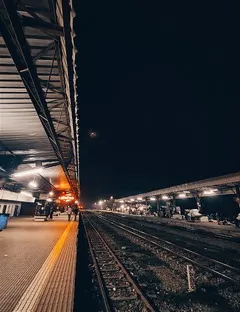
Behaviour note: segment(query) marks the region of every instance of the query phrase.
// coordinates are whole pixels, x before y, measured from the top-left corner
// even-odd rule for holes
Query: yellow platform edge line
[[[44,286],[55,264],[62,249],[70,231],[73,225],[73,221],[71,221],[64,231],[40,269],[29,286],[28,287],[12,312],[33,312],[36,308],[42,293],[44,289]]]

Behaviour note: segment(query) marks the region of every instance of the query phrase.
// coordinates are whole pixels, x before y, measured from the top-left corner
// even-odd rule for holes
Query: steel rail
[[[134,228],[128,226],[122,223],[118,223],[130,229],[134,229],[137,232],[145,235],[155,239],[157,240],[173,246],[180,249],[190,253],[196,256],[202,257],[203,258],[209,261],[211,261],[215,263],[225,267],[227,269],[229,269],[236,272],[240,274],[240,269],[237,268],[229,265],[225,263],[221,262],[217,260],[201,254],[184,247],[182,247],[176,244],[169,241],[165,240],[153,235],[147,233]],[[114,222],[116,221],[111,221]]]
[[[87,240],[91,256],[93,262],[98,283],[101,294],[103,300],[105,311],[106,312],[110,312],[112,311],[110,307],[108,297],[104,286],[102,277],[100,269],[97,261],[95,257],[92,244],[90,239],[89,236],[84,220],[83,220],[83,224],[86,235]],[[84,217],[82,218],[84,219]],[[83,217],[83,214],[82,215]]]
[[[96,233],[106,248],[109,253],[120,268],[124,274],[128,281],[133,287],[138,295],[141,299],[148,310],[148,311],[153,312],[155,312],[156,311],[148,300],[142,292],[138,286],[132,278],[130,274],[123,264],[120,261],[112,249],[106,241],[105,239],[96,228],[89,219],[89,218],[85,216],[85,217]]]
[[[168,241],[166,241],[157,237],[136,229],[128,226],[122,223],[118,223],[114,221],[110,221],[105,218],[106,217],[101,217],[97,216],[98,218],[115,226],[137,237],[162,249],[167,251],[172,254],[181,258],[201,268],[212,273],[217,276],[234,284],[239,286],[240,285],[240,281],[238,281],[214,269],[208,267],[202,264],[201,264],[194,260],[178,253],[151,240],[152,239],[154,239],[178,248],[179,250],[183,250],[188,252],[196,256],[202,257],[206,260],[213,262],[226,268],[227,269],[240,273],[240,270],[227,264],[221,262],[188,249],[177,245]],[[145,237],[141,235],[145,235],[147,237]]]

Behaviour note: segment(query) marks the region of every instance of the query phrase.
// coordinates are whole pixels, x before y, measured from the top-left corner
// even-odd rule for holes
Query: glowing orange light
[[[72,196],[60,196],[59,199],[62,200],[73,200],[76,198]]]

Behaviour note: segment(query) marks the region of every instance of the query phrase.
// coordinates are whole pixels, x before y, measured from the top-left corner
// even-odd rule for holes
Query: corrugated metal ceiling
[[[59,23],[64,25],[63,16],[58,16],[58,20],[56,25],[56,16],[51,8],[55,7],[55,1],[33,1],[18,1],[17,11],[23,27],[24,34],[28,43],[32,58],[42,89],[54,129],[60,149],[61,154],[64,160],[64,165],[67,167],[71,182],[76,180],[77,176],[76,159],[76,154],[74,155],[76,135],[73,125],[74,116],[69,91],[73,87],[68,85],[73,82],[69,79],[67,56],[66,53],[67,46],[64,35],[58,36],[58,30],[60,31]],[[35,108],[20,74],[2,36],[0,38],[0,140],[8,150],[22,158],[22,164],[17,170],[21,170],[40,161],[44,164],[59,161],[53,143],[46,133],[41,120]],[[69,185],[65,174],[63,174],[63,170],[59,168],[48,169],[47,176],[48,180],[52,169],[52,175],[51,182],[59,188],[60,177],[63,185]],[[0,13],[2,17],[2,21],[6,23],[7,18],[4,6],[4,1],[0,0]],[[56,31],[53,29],[45,27],[44,22],[59,27]],[[5,148],[0,148],[0,154],[10,155]],[[61,1],[58,1],[57,6],[62,6]]]

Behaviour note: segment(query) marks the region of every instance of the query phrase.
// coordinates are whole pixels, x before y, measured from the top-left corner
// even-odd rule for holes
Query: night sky
[[[75,20],[76,44],[77,49],[78,95],[80,111],[80,163],[82,200],[87,201],[112,196],[119,197],[228,173],[239,171],[239,134],[240,100],[239,90],[240,80],[239,17],[237,7],[233,7],[231,1],[127,1],[107,1],[75,0],[76,16]],[[88,132],[91,128],[98,133],[98,138],[90,138]]]

